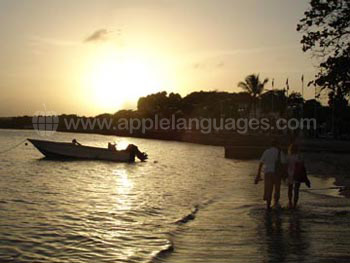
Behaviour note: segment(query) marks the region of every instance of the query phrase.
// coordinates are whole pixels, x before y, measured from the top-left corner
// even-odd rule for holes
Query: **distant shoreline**
[[[257,159],[262,150],[269,146],[269,144],[272,138],[276,138],[283,142],[286,148],[290,140],[289,136],[261,134],[240,134],[229,132],[222,132],[206,134],[196,131],[170,131],[166,132],[162,131],[147,131],[146,133],[136,132],[131,134],[126,131],[121,132],[101,130],[103,131],[93,130],[69,130],[58,129],[57,132],[88,134],[97,134],[102,135],[124,137],[148,139],[184,142],[204,145],[219,146],[225,147],[225,151],[233,151],[236,149],[256,149],[255,153]],[[301,145],[302,152],[324,152],[342,154],[350,154],[350,141],[343,141],[320,139],[301,138],[297,140]],[[4,127],[0,127],[1,130],[29,130],[36,131],[32,128],[26,127],[20,128]],[[229,153],[228,158],[232,158]]]
[[[281,136],[263,135],[241,135],[236,133],[228,132],[215,133],[205,134],[200,132],[194,131],[147,131],[146,133],[142,133],[137,131],[131,134],[127,131],[120,132],[113,131],[109,131],[101,130],[103,131],[93,130],[68,130],[58,129],[57,132],[73,133],[88,134],[95,134],[112,136],[125,137],[137,138],[150,139],[171,141],[186,142],[198,144],[215,146],[238,145],[236,144],[244,145],[248,145],[252,144],[262,146],[266,146],[266,139],[273,137],[279,137]],[[8,127],[9,128],[0,127],[0,129],[5,130],[28,130],[35,131],[35,129],[27,127],[20,128],[16,128]]]

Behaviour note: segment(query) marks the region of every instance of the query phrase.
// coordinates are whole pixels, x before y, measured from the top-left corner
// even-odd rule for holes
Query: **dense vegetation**
[[[136,110],[121,110],[113,114],[105,113],[95,117],[99,119],[111,119],[115,121],[122,118],[131,119],[154,118],[157,114],[159,118],[169,118],[173,115],[177,118],[212,118],[216,119],[225,118],[242,118],[255,117],[259,118],[263,117],[274,118],[282,117],[289,118],[316,118],[318,123],[318,129],[317,134],[326,135],[334,131],[333,125],[337,126],[337,136],[349,133],[350,115],[350,111],[348,106],[344,106],[343,118],[335,123],[332,117],[333,113],[331,106],[324,106],[314,99],[305,101],[299,93],[292,93],[287,97],[284,90],[270,90],[265,92],[261,92],[259,96],[253,96],[248,92],[243,92],[235,93],[212,91],[206,92],[202,91],[198,92],[193,92],[183,98],[179,94],[173,93],[161,92],[142,97],[138,101]],[[0,119],[0,128],[32,128],[32,117],[28,116],[23,117],[5,118]],[[66,119],[79,119],[77,118],[89,119],[86,117],[80,117],[76,115],[61,115],[59,120]],[[84,132],[97,132],[111,134],[117,133],[115,131],[107,130],[84,130]],[[60,122],[59,130],[65,130],[64,123]],[[316,132],[311,132],[309,136],[316,136]],[[81,127],[76,131],[83,131]]]
[[[350,2],[337,0],[311,0],[308,10],[306,10],[303,17],[297,26],[297,30],[303,33],[301,41],[303,51],[310,53],[318,64],[318,72],[313,80],[308,84],[317,86],[327,93],[329,98],[329,105],[332,111],[333,129],[332,133],[336,136],[342,133],[347,124],[348,116],[348,101],[350,97]]]

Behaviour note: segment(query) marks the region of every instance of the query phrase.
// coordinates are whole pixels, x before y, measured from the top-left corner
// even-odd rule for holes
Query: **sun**
[[[88,83],[94,100],[98,108],[108,111],[116,111],[123,108],[126,105],[135,104],[139,97],[153,93],[165,88],[164,72],[162,72],[162,67],[156,63],[155,59],[139,52],[129,52],[115,48],[105,48],[104,50],[97,53],[92,60],[90,68],[88,72]]]

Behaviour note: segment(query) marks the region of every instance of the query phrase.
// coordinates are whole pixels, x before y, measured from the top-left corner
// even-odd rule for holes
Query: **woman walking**
[[[298,202],[299,196],[299,192],[301,183],[305,183],[310,188],[311,185],[306,173],[304,162],[300,154],[299,148],[297,144],[291,144],[288,151],[287,162],[288,168],[287,166],[288,176],[287,180],[288,184],[288,195],[289,203],[288,208],[296,208]]]

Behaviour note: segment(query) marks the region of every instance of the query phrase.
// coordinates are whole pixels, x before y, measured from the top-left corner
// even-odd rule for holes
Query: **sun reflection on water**
[[[116,191],[117,196],[116,199],[117,206],[118,210],[130,210],[132,206],[132,200],[130,197],[131,192],[133,187],[133,182],[129,179],[127,171],[124,169],[117,169],[119,170],[114,170],[113,173],[116,177],[117,178]]]

